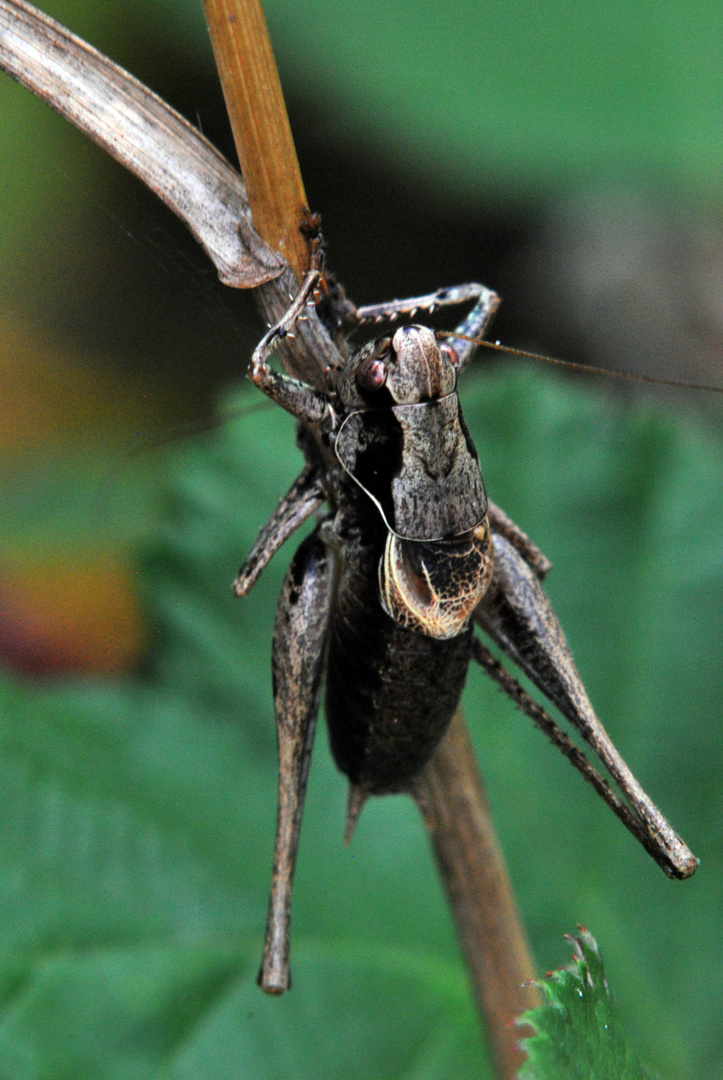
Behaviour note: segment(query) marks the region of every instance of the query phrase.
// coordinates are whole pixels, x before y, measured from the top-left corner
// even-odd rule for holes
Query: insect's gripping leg
[[[452,335],[447,338],[448,343],[453,347],[458,357],[457,372],[460,373],[473,354],[477,346],[476,341],[484,337],[499,306],[500,300],[497,294],[492,291],[481,286],[477,286],[479,291],[477,302],[466,317],[458,326]]]
[[[435,292],[421,296],[399,300],[393,300],[374,305],[356,307],[346,300],[341,314],[350,321],[359,322],[380,322],[384,320],[393,321],[402,315],[413,318],[418,311],[434,312],[436,308],[460,304],[473,300],[478,301],[465,321],[465,325],[472,320],[470,324],[477,328],[477,337],[481,334],[499,304],[499,299],[495,293],[478,283],[470,283],[462,285],[440,289]],[[479,315],[483,310],[484,316]]]
[[[256,386],[279,405],[296,417],[311,423],[317,423],[330,415],[330,404],[326,395],[287,375],[273,371],[267,362],[279,339],[292,335],[292,330],[310,301],[320,275],[318,270],[314,269],[307,276],[296,298],[281,320],[267,332],[254,351],[249,369],[249,376]]]
[[[289,930],[292,886],[317,713],[326,634],[332,597],[333,575],[333,556],[315,532],[299,547],[285,579],[278,605],[273,638],[272,667],[279,759],[278,815],[271,888],[263,956],[258,978],[259,985],[267,993],[280,994],[290,987],[289,954]]]
[[[619,786],[636,817],[645,836],[644,846],[669,876],[684,878],[694,873],[698,861],[644,791],[614,746],[589,701],[558,620],[533,568],[506,537],[493,529],[495,558],[492,582],[475,613],[475,620],[577,729]]]
[[[232,587],[237,598],[246,596],[276,552],[285,542],[322,504],[326,497],[322,481],[315,466],[306,465],[259,534]]]

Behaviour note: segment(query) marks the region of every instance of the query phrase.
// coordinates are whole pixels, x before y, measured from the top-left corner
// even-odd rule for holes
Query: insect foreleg
[[[413,318],[417,311],[426,311],[432,313],[436,308],[460,304],[473,300],[478,301],[463,324],[473,326],[476,332],[474,336],[480,336],[499,304],[499,296],[479,283],[470,283],[458,286],[443,288],[429,294],[400,300],[396,299],[378,304],[357,307],[345,297],[341,309],[342,316],[351,322],[380,322],[384,320],[394,321],[400,316],[405,315]]]
[[[267,361],[279,340],[292,334],[293,327],[300,318],[310,299],[319,278],[319,271],[315,269],[308,274],[296,298],[279,322],[266,333],[254,351],[249,369],[249,376],[256,386],[283,408],[299,419],[315,424],[332,415],[328,397],[304,383],[269,368]]]
[[[462,322],[456,328],[455,332],[465,337],[478,339],[483,337],[490,325],[500,303],[498,295],[492,291],[481,286],[476,286],[480,290],[477,302]],[[445,339],[454,349],[458,358],[456,366],[458,375],[470,359],[476,348],[475,342],[466,340],[451,335]]]
[[[394,300],[374,305],[357,307],[345,297],[339,308],[341,316],[351,322],[380,322],[384,320],[393,321],[403,315],[413,318],[418,311],[432,312],[438,307],[454,305],[475,300],[475,305],[456,330],[458,334],[473,338],[483,337],[500,303],[498,295],[478,282],[440,289],[433,293],[401,300]],[[458,338],[451,334],[448,342],[454,349],[458,358],[456,365],[458,372],[465,366],[475,349],[475,343]]]
[[[575,666],[568,644],[550,603],[532,567],[502,534],[493,532],[495,560],[491,585],[475,612],[475,620],[577,729],[615,780],[638,819],[657,855],[656,859],[670,876],[685,878],[694,872],[698,861],[644,791],[614,746],[592,707]]]
[[[261,531],[232,586],[235,596],[242,597],[247,595],[272,557],[294,531],[304,523],[325,500],[324,488],[316,466],[307,465],[281,500],[273,514]]]
[[[315,532],[300,546],[287,573],[278,604],[273,639],[272,666],[279,760],[278,814],[272,878],[264,950],[258,981],[264,992],[282,994],[290,985],[289,956],[289,935],[291,894],[305,794],[313,744],[326,635],[330,613],[333,579],[333,556]]]
[[[408,315],[412,317],[420,310],[432,312],[438,307],[454,305],[475,299],[486,294],[493,295],[485,286],[476,283],[470,283],[459,286],[443,288],[431,293],[416,297],[388,301],[373,305],[357,307],[345,298],[342,314],[351,321],[360,322],[379,322],[383,320],[393,321],[401,315]]]

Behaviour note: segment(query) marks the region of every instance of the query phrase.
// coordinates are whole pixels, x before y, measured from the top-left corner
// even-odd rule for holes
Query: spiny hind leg
[[[510,541],[501,533],[493,531],[495,559],[491,585],[475,611],[475,620],[485,632],[519,667],[580,733],[620,788],[628,805],[624,814],[619,813],[601,786],[595,785],[646,849],[670,876],[684,878],[693,873],[698,862],[634,777],[594,711],[576,668],[570,649],[553,608],[532,566]],[[516,688],[513,693],[499,680],[504,690],[522,707],[526,708]],[[580,768],[580,764],[568,753],[573,764]],[[496,677],[494,671],[484,662],[490,674]],[[591,769],[580,769],[585,774]]]
[[[330,616],[333,588],[333,556],[316,531],[300,545],[287,574],[279,600],[274,630],[272,657],[273,686],[278,742],[279,767],[277,827],[265,941],[258,981],[264,992],[280,995],[290,987],[289,938],[292,887],[318,708],[326,635]]]

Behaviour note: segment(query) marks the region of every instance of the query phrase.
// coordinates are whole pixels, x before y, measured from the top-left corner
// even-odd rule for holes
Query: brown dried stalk
[[[0,0],[0,67],[73,123],[137,176],[181,217],[213,260],[224,283],[238,287],[253,287],[281,274],[283,262],[253,231],[245,190],[237,174],[219,152],[179,114],[132,76],[46,15],[21,0]]]
[[[487,1029],[500,1078],[512,1080],[524,1058],[516,1046],[521,1033],[510,1024],[521,1012],[535,1004],[536,988],[522,989],[522,984],[533,978],[534,972],[526,937],[511,891],[463,718],[459,714],[419,783],[415,796],[427,823],[480,1010]],[[241,69],[242,88],[235,96],[226,84],[232,73],[228,67],[222,74],[227,101],[232,98],[236,114],[234,132],[241,161],[258,154],[265,159],[267,137],[272,155],[286,138],[288,123],[285,108],[274,114],[267,110],[263,126],[237,112],[253,106],[247,88],[255,81],[247,71],[273,61],[265,25],[258,21],[259,0],[204,0],[205,10],[245,9],[249,20],[240,28],[236,19],[217,20],[211,32],[217,56],[232,56]],[[287,232],[298,228],[294,199],[287,201]],[[234,37],[237,32],[252,56],[243,53],[238,44],[223,43],[218,37]],[[299,168],[295,154],[285,164],[283,183],[292,164]],[[255,165],[254,171],[266,184],[266,173]],[[252,54],[257,47],[263,58],[258,66]],[[253,202],[254,226],[262,231]],[[300,179],[290,190],[303,190]],[[252,140],[249,147],[242,146],[247,136]]]
[[[250,206],[255,229],[268,245],[284,257],[300,281],[307,269],[308,247],[298,228],[307,202],[272,48],[260,0],[204,0],[204,9]]]
[[[498,1075],[505,1080],[513,1080],[525,1058],[517,1043],[525,1033],[513,1020],[540,1002],[539,989],[530,983],[535,974],[524,928],[519,914],[495,831],[471,742],[461,712],[457,713],[442,743],[419,780],[414,794],[426,823],[457,930],[481,1016],[483,1017]]]

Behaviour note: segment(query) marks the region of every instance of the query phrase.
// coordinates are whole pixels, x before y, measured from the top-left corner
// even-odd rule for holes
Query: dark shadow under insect
[[[299,420],[299,438],[307,464],[259,536],[233,587],[237,595],[245,595],[282,542],[325,503],[328,507],[313,534],[299,547],[285,579],[277,609],[272,652],[273,687],[279,747],[279,805],[269,912],[259,983],[267,993],[281,993],[289,987],[289,927],[292,883],[322,679],[326,680],[326,711],[333,756],[350,783],[346,833],[348,840],[367,796],[412,790],[444,735],[459,703],[470,659],[476,659],[584,775],[669,876],[684,878],[693,873],[698,862],[635,780],[592,710],[561,629],[541,583],[551,565],[523,532],[486,495],[475,448],[465,424],[457,393],[457,379],[498,307],[498,296],[479,284],[461,286],[414,299],[358,309],[343,299],[341,313],[355,322],[413,316],[417,310],[474,300],[473,309],[452,335],[439,335],[420,325],[406,325],[361,347],[338,369],[327,371],[328,389],[324,392],[268,368],[267,358],[319,295],[320,271],[312,270],[284,318],[266,334],[254,353],[249,374],[258,387]],[[476,622],[581,733],[620,788],[621,798],[538,703],[533,701],[472,634]]]

